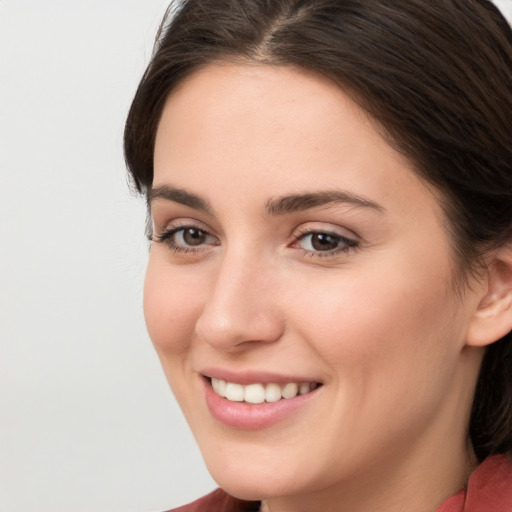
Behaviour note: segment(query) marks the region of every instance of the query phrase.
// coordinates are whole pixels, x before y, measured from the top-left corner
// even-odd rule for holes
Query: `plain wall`
[[[146,512],[162,510],[188,502],[216,486],[206,472],[197,449],[168,387],[145,330],[142,312],[142,282],[148,247],[143,235],[145,211],[142,201],[129,195],[122,155],[122,125],[136,86],[150,55],[154,35],[167,4],[167,0],[3,0],[0,4],[0,432],[0,512]],[[496,2],[512,20],[512,0]]]
[[[144,201],[129,194],[122,152],[122,130],[129,104],[151,52],[154,35],[167,4],[166,0],[86,0],[3,0],[0,4],[0,364],[0,512],[145,512],[162,510],[188,502],[215,487],[202,462],[197,449],[166,382],[145,330],[142,312],[142,284],[148,245],[144,235]]]

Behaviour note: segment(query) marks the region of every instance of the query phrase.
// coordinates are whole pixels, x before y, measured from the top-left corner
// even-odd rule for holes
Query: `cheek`
[[[384,446],[418,432],[435,417],[453,383],[454,370],[459,355],[456,340],[461,328],[454,315],[455,301],[446,300],[445,279],[436,278],[437,286],[427,286],[410,275],[402,282],[373,275],[366,278],[343,279],[343,287],[326,283],[322,293],[296,303],[297,318],[306,318],[301,324],[301,338],[305,339],[328,368],[333,400],[332,413],[346,438],[354,439],[354,446]]]
[[[144,313],[148,332],[158,354],[161,358],[165,354],[185,354],[189,349],[200,308],[200,297],[198,288],[196,284],[197,279],[178,271],[172,271],[169,267],[150,256],[150,260],[147,269],[144,287]]]
[[[340,277],[339,284],[334,286],[333,279],[318,283],[316,295],[300,299],[301,303],[296,305],[296,310],[305,313],[297,316],[308,319],[301,327],[304,336],[334,371],[334,378],[347,382],[346,378],[360,388],[361,392],[378,381],[387,387],[402,386],[408,382],[420,382],[420,376],[446,368],[456,360],[462,326],[457,320],[456,303],[447,288],[450,273],[445,264],[433,268],[428,276],[419,276],[416,265],[408,271],[407,266],[395,259],[395,263],[387,268],[382,264],[380,272],[370,271],[361,274],[349,273]],[[401,278],[395,279],[393,269],[399,269]]]

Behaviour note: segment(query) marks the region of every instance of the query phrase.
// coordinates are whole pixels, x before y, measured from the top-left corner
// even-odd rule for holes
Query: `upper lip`
[[[264,384],[275,383],[322,383],[319,379],[305,376],[289,375],[265,371],[247,371],[241,372],[218,368],[206,368],[199,371],[199,373],[205,377],[219,379],[224,381],[246,385],[258,383]]]

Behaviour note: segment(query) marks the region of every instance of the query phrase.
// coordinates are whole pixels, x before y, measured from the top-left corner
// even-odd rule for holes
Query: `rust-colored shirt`
[[[474,472],[469,479],[467,487],[441,504],[435,512],[512,512],[512,459],[502,455],[488,457]],[[229,495],[219,488],[206,496],[190,504],[167,512],[258,512],[260,508],[260,502],[248,502],[237,499]]]
[[[445,501],[435,512],[512,512],[512,460],[505,456],[501,455],[487,458],[473,473],[468,482],[467,488],[461,490],[459,493]]]

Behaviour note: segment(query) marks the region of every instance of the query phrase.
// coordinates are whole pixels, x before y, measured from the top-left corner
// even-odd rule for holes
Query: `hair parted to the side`
[[[456,262],[463,275],[476,269],[486,249],[512,242],[512,30],[496,7],[488,0],[186,0],[167,12],[155,48],[155,52],[138,88],[129,113],[125,130],[125,158],[136,188],[144,194],[151,188],[153,177],[153,155],[156,132],[164,104],[170,93],[187,77],[200,68],[217,61],[230,60],[272,65],[290,65],[317,72],[333,80],[370,114],[388,141],[408,158],[415,172],[440,191]],[[487,349],[476,390],[469,432],[477,456],[481,459],[496,453],[512,453],[512,337],[510,333]]]

